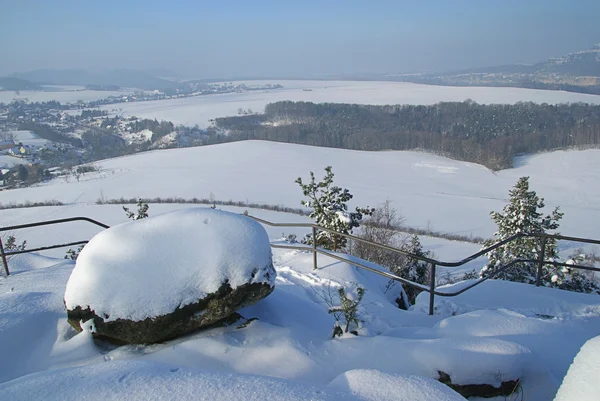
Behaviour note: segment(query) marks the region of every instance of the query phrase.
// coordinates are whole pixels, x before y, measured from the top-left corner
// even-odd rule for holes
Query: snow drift
[[[566,401],[570,400],[587,401],[592,401],[597,400],[600,395],[600,383],[598,379],[598,375],[600,371],[600,335],[586,342],[575,358],[566,375],[561,386],[558,391],[555,401]]]

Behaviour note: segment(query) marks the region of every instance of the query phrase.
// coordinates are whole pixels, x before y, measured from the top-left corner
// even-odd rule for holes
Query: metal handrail
[[[0,227],[0,232],[50,225],[72,222],[77,221],[82,221],[94,224],[105,229],[110,227],[109,226],[96,220],[86,217],[73,217],[71,218],[58,219],[10,226]],[[30,249],[6,252],[0,236],[0,253],[4,269],[7,276],[11,275],[6,257],[9,256],[26,253],[54,249],[70,246],[86,244],[89,240],[85,240],[73,242]]]
[[[312,228],[312,246],[307,246],[276,244],[272,243],[270,247],[277,248],[313,251],[313,268],[317,270],[317,255],[322,254],[353,265],[387,278],[429,293],[429,314],[433,316],[435,295],[446,297],[456,296],[496,276],[502,272],[519,263],[538,263],[536,286],[540,285],[543,266],[550,264],[556,267],[563,266],[571,268],[600,272],[600,268],[560,262],[544,260],[547,239],[564,240],[594,244],[600,244],[600,240],[560,235],[519,233],[494,244],[457,262],[446,262],[423,256],[415,255],[400,249],[361,238],[354,235],[342,233],[311,223],[276,223],[253,216],[247,216],[262,224],[274,227]],[[429,286],[414,282],[385,271],[379,270],[347,257],[341,256],[334,252],[318,247],[316,243],[317,230],[323,231],[409,257],[413,259],[420,260],[430,264],[430,279]],[[436,290],[436,267],[457,267],[465,264],[507,243],[523,237],[541,238],[541,253],[539,259],[516,259],[501,267],[485,277],[479,279],[465,287],[454,292],[445,292]],[[87,217],[73,217],[4,227],[0,227],[0,232],[78,221],[82,221],[94,224],[105,229],[110,227],[105,224]],[[5,271],[7,276],[10,275],[6,256],[46,250],[76,245],[87,244],[87,240],[79,241],[24,250],[5,252],[4,247],[0,237],[0,253]]]
[[[317,270],[317,254],[323,254],[338,260],[345,262],[388,278],[430,293],[429,306],[429,315],[433,315],[434,309],[434,299],[435,295],[446,297],[456,296],[494,277],[519,263],[538,263],[536,279],[536,286],[540,285],[544,265],[563,266],[571,268],[600,272],[600,268],[545,260],[545,251],[547,239],[564,240],[594,244],[600,244],[600,240],[568,236],[538,233],[534,234],[518,233],[477,252],[457,262],[446,262],[410,253],[400,249],[368,240],[349,234],[342,233],[311,223],[276,223],[249,215],[249,217],[263,224],[275,227],[288,227],[311,228],[313,241],[312,247],[306,247],[276,244],[270,244],[275,248],[312,250],[313,254],[313,268]],[[386,272],[379,271],[349,258],[342,257],[335,253],[316,247],[316,230],[320,230],[412,258],[426,262],[430,264],[430,281],[428,287]],[[436,290],[436,267],[458,267],[478,258],[503,245],[522,237],[540,238],[542,244],[540,258],[535,260],[529,259],[516,259],[501,267],[485,277],[479,279],[465,287],[455,292],[442,292]]]

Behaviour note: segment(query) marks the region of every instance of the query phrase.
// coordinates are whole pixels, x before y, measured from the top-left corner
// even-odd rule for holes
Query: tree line
[[[294,143],[318,146],[372,151],[381,150],[402,150],[421,149],[455,159],[482,164],[494,170],[512,167],[513,157],[520,154],[575,147],[580,148],[596,146],[600,143],[600,106],[581,103],[551,105],[520,102],[512,105],[502,104],[481,105],[468,100],[463,102],[444,102],[433,105],[390,105],[386,106],[282,101],[267,105],[264,114],[218,118],[215,125],[220,129],[227,131],[227,141],[255,139]]]

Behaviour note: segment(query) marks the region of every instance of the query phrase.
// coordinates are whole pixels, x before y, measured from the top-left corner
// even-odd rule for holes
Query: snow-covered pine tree
[[[332,337],[341,336],[345,333],[351,332],[357,334],[358,328],[360,321],[358,315],[358,307],[364,296],[365,290],[361,287],[356,285],[348,291],[343,287],[338,288],[338,293],[340,304],[338,305],[332,306],[328,309],[328,313],[332,314],[336,320],[333,331]],[[354,326],[353,330],[350,330],[352,324]],[[345,326],[342,328],[342,323]]]
[[[550,278],[554,285],[566,290],[578,292],[592,293],[596,293],[600,294],[600,288],[595,279],[595,273],[592,271],[583,270],[567,267],[561,267],[560,269],[556,270],[554,275]],[[584,253],[583,250],[579,249],[574,252],[565,263],[572,265],[576,264],[584,266],[595,267],[595,261],[593,256]]]
[[[529,189],[529,177],[521,177],[513,189],[509,191],[510,198],[509,202],[503,209],[502,213],[493,211],[489,214],[499,228],[492,239],[484,242],[483,248],[486,248],[517,233],[536,234],[547,233],[551,230],[556,230],[559,226],[558,222],[563,215],[557,206],[551,213],[545,216],[538,210],[545,207],[543,198],[538,197],[535,191]],[[489,261],[480,272],[481,277],[485,277],[491,274],[501,267],[518,258],[527,259],[539,259],[541,250],[541,242],[539,238],[524,237],[517,239],[491,251],[487,254]],[[496,276],[495,278],[532,284],[536,282],[537,262],[524,262],[517,264]],[[545,260],[553,260],[558,257],[556,240],[547,239],[545,250]],[[557,269],[552,265],[544,265],[542,280],[544,286],[556,286],[551,280]]]
[[[429,281],[429,268],[428,263],[413,257],[405,256],[403,263],[392,268],[392,272],[398,276],[420,284],[427,284]],[[403,244],[400,249],[415,256],[424,257],[431,257],[431,252],[424,250],[417,235],[416,234],[411,236],[410,240]],[[414,287],[406,285],[404,291],[410,303],[414,304],[416,297],[421,291]],[[406,301],[400,298],[396,301],[399,305],[403,305],[400,303]]]
[[[325,167],[326,175],[322,181],[316,183],[314,173],[310,171],[310,182],[305,184],[300,177],[295,182],[299,184],[303,193],[309,199],[301,201],[302,205],[312,209],[309,217],[315,220],[316,224],[334,231],[346,234],[350,234],[354,228],[359,227],[361,221],[364,215],[371,215],[375,209],[356,207],[355,212],[349,212],[347,204],[353,197],[349,190],[333,185],[333,181],[334,175],[332,171],[332,166]],[[345,247],[347,243],[347,239],[325,231],[319,231],[317,234],[317,245],[326,249],[337,250]],[[306,236],[303,240],[304,243],[312,243],[312,236]]]
[[[17,241],[15,236],[14,235],[10,235],[3,241],[4,243],[4,250],[7,251],[22,251],[26,249],[27,245],[27,241],[23,241],[20,245]]]
[[[74,250],[71,248],[68,249],[65,254],[64,259],[73,260],[77,260],[78,257],[84,247],[84,245],[80,245],[76,250]]]

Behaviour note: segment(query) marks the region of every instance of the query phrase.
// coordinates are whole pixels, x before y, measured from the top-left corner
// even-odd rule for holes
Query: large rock
[[[88,328],[96,336],[117,343],[151,343],[163,341],[219,322],[231,316],[240,308],[255,303],[273,292],[276,273],[272,264],[271,250],[267,234],[260,224],[245,216],[206,208],[194,208],[160,215],[115,226],[100,233],[87,244],[81,253],[66,288],[65,301],[69,323],[77,330]]]
[[[521,392],[520,385],[521,379],[502,381],[498,387],[496,387],[490,384],[454,384],[448,374],[442,371],[438,371],[439,376],[438,380],[466,398],[472,397],[489,398],[515,396]]]

